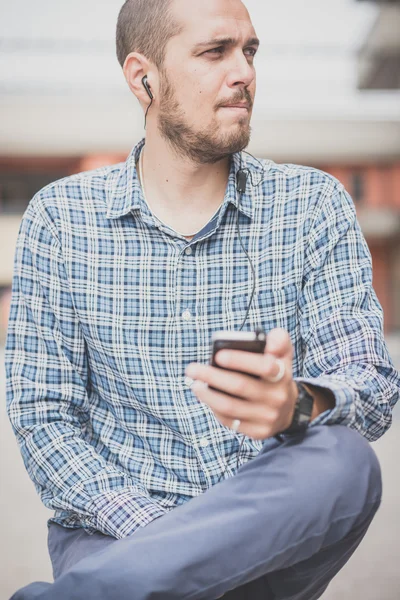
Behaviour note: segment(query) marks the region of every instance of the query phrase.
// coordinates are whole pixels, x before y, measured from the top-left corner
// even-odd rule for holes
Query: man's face
[[[167,45],[164,65],[160,72],[160,104],[158,118],[158,127],[164,138],[168,140],[177,152],[198,163],[213,163],[245,148],[250,140],[250,123],[256,87],[254,56],[259,45],[248,12],[240,0],[202,0],[198,3],[185,0],[173,0],[173,11],[179,23],[184,25],[182,33],[171,39]],[[246,104],[241,108],[225,107],[228,104]]]

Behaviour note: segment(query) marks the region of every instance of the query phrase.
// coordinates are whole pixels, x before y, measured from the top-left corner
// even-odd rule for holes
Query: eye
[[[214,48],[207,51],[203,54],[222,54],[224,51],[224,47],[221,46],[221,47]]]
[[[255,48],[250,48],[252,47],[245,49],[245,52],[250,54],[248,55],[254,58],[257,52],[257,49]]]

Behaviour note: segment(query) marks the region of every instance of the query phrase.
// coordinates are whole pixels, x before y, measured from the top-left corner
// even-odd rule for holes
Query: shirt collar
[[[129,212],[135,209],[141,208],[144,201],[142,197],[142,191],[136,168],[136,163],[139,158],[141,150],[146,140],[142,139],[131,151],[126,161],[117,175],[116,180],[113,176],[108,184],[106,189],[107,203],[107,209],[106,218],[115,219],[125,215]]]
[[[142,194],[142,190],[136,167],[142,149],[145,143],[144,137],[132,150],[116,177],[108,181],[106,185],[107,207],[106,217],[112,219],[121,217],[136,209],[148,212],[148,208]],[[241,169],[248,169],[251,176],[254,170],[257,182],[263,174],[262,166],[242,152],[232,155],[230,172],[223,206],[230,202],[237,208],[239,195],[236,189],[237,172]],[[241,195],[239,210],[252,220],[254,213],[254,190],[251,184],[251,177],[249,177],[246,192]]]

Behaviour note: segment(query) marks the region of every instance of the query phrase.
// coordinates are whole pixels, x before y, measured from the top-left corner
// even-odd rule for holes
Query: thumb
[[[288,356],[292,357],[293,349],[289,333],[285,330],[281,328],[277,328],[270,331],[267,336],[266,353],[271,354],[278,358],[283,358]]]

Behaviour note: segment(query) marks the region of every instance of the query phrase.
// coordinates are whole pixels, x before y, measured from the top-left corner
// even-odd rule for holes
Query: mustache
[[[253,104],[253,100],[248,90],[240,91],[238,89],[238,91],[232,98],[223,100],[218,106],[217,108],[221,107],[228,104],[234,104],[243,102],[247,102],[248,103],[250,108],[252,108]]]

